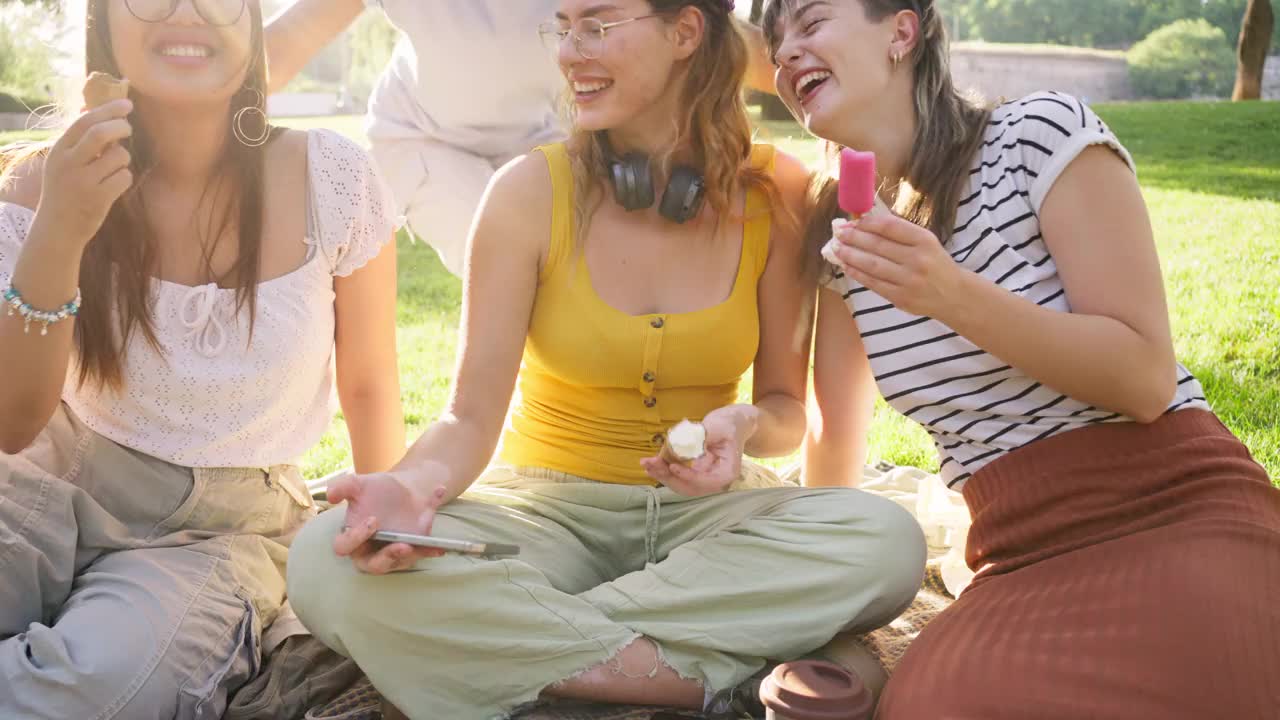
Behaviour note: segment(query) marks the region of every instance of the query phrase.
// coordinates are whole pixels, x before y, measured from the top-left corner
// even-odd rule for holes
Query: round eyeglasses
[[[228,26],[237,22],[245,11],[246,0],[189,0],[203,20],[211,26]],[[130,13],[141,21],[154,23],[164,21],[175,15],[181,0],[125,0],[125,4]]]
[[[558,51],[566,39],[571,37],[577,52],[585,59],[598,59],[603,53],[606,31],[612,28],[649,18],[660,17],[657,13],[605,23],[594,17],[581,18],[569,28],[558,22],[546,22],[539,26],[539,32],[544,44],[549,50]]]

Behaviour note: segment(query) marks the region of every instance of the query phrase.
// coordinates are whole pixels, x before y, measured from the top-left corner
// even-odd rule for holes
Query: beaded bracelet
[[[51,312],[38,310],[27,303],[13,286],[9,285],[4,292],[3,296],[5,304],[9,305],[8,316],[19,315],[24,319],[24,333],[28,333],[32,322],[42,323],[41,335],[47,335],[49,325],[62,321],[77,315],[81,304],[81,295],[78,289],[75,298],[70,302]]]

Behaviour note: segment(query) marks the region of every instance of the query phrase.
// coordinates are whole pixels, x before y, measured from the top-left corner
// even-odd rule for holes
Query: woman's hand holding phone
[[[378,530],[391,530],[420,535],[430,535],[437,509],[444,503],[444,484],[423,476],[422,469],[415,469],[414,478],[410,480],[396,472],[344,476],[329,484],[328,497],[332,503],[347,502],[346,519],[343,531],[335,538],[333,546],[337,555],[350,557],[357,570],[372,574],[383,574],[409,569],[421,559],[440,556],[445,552],[439,549],[418,547],[403,543],[381,543],[372,538]],[[444,472],[443,467],[428,466],[425,473]],[[424,492],[428,486],[437,489]]]

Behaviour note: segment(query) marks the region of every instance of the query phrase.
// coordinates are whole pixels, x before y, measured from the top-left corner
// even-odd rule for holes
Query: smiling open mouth
[[[805,73],[797,79],[794,87],[796,96],[802,103],[806,101],[825,84],[828,79],[832,77],[832,72],[824,70],[814,70]]]
[[[156,53],[167,58],[197,59],[205,59],[213,57],[217,52],[210,46],[198,44],[168,44],[160,46],[156,49]]]
[[[613,86],[613,81],[607,80],[575,80],[572,84],[573,91],[578,99],[583,100],[594,98],[609,88]]]

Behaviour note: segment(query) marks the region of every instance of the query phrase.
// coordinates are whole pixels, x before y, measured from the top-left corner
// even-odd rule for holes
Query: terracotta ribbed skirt
[[[971,586],[921,633],[901,662],[886,689],[876,717],[882,720],[962,719],[1280,720],[1280,495],[1244,446],[1209,412],[1190,410],[1169,414],[1150,426],[1130,423],[1100,425],[1049,438],[991,463],[967,482],[963,491],[974,518],[967,545],[967,563],[980,571]]]

